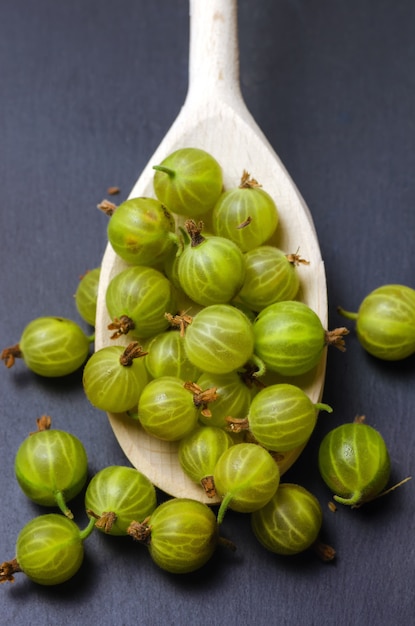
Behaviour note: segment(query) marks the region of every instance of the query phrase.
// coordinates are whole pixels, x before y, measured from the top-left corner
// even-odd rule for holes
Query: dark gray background
[[[0,348],[17,342],[25,324],[39,315],[63,315],[79,321],[72,298],[80,274],[100,263],[106,240],[106,218],[95,208],[111,185],[118,185],[124,198],[183,104],[187,86],[188,8],[187,0],[1,0],[0,5],[0,201],[1,205]],[[409,0],[239,0],[241,85],[249,108],[295,180],[313,214],[327,271],[331,328],[342,323],[335,306],[356,309],[364,296],[376,286],[394,281],[415,287],[413,247],[415,223],[415,4]],[[329,493],[317,474],[316,457],[319,441],[328,429],[363,413],[388,441],[396,481],[414,472],[415,419],[414,357],[400,363],[381,363],[365,354],[351,332],[346,353],[330,352],[324,400],[335,408],[332,416],[322,416],[306,453],[285,478],[302,484],[318,496],[324,511],[324,536],[339,552],[335,564],[325,565],[309,554],[291,559],[278,558],[262,549],[251,534],[248,517],[229,514],[223,530],[239,545],[235,555],[220,550],[207,568],[191,576],[173,577],[155,568],[145,550],[126,539],[113,540],[95,533],[88,541],[83,569],[71,582],[56,588],[37,587],[22,576],[0,588],[1,621],[19,624],[195,624],[368,625],[412,623],[414,612],[415,483],[410,483],[374,504],[359,510],[328,511]],[[14,541],[22,525],[42,510],[24,498],[13,475],[13,455],[41,413],[51,414],[55,428],[67,429],[81,438],[87,450],[91,475],[106,465],[126,462],[104,415],[90,407],[83,394],[79,373],[64,380],[44,380],[30,373],[20,361],[13,370],[0,369],[1,469],[0,561],[14,557]],[[72,505],[81,526],[86,522],[81,497]]]

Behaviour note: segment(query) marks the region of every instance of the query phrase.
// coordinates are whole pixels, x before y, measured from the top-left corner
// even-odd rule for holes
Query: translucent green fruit
[[[224,304],[206,306],[194,316],[191,324],[187,327],[185,337],[185,348],[187,356],[192,363],[202,371],[217,374],[225,374],[236,370],[245,364],[251,357],[253,353],[254,339],[252,324],[240,310],[230,305]]]
[[[156,265],[162,262],[176,242],[177,238],[174,232],[175,224],[173,217],[163,204],[156,199],[144,197],[128,199],[117,207],[109,220],[107,233],[109,242],[117,254],[128,263],[134,265]]]
[[[155,488],[148,478],[136,469],[124,466],[108,466],[94,475],[88,485],[85,495],[85,508],[100,518],[96,524],[99,530],[111,535],[126,535],[128,527],[133,520],[138,520],[142,521],[152,513],[157,505]]]
[[[73,521],[59,514],[47,514],[35,518],[26,524],[19,534],[16,543],[16,560],[20,570],[29,578],[36,583],[49,586],[63,583],[70,579],[79,569],[83,561],[84,553],[83,541],[89,535],[93,528],[92,523],[82,532]]]
[[[146,357],[145,362],[148,372],[153,378],[157,378],[169,375],[178,377],[186,381],[191,381],[196,380],[200,375],[200,370],[190,362],[186,355],[184,343],[184,338],[178,330],[172,329],[157,335],[149,340],[147,347],[148,353]]]
[[[75,301],[76,307],[82,319],[92,326],[95,326],[96,309],[100,274],[101,269],[98,267],[85,273],[85,274],[81,279],[75,293]]]
[[[210,426],[201,426],[194,430],[180,441],[178,453],[179,462],[184,472],[196,483],[200,483],[209,497],[214,497],[216,493],[213,477],[216,464],[221,455],[234,443],[231,436],[221,428]]]
[[[68,517],[73,517],[66,504],[82,490],[87,478],[87,456],[83,445],[77,437],[65,431],[57,430],[42,430],[27,437],[20,446],[15,457],[15,472],[18,483],[25,495],[38,504],[45,506],[59,506]]]
[[[96,351],[90,358],[86,364],[83,373],[83,386],[85,394],[93,406],[104,411],[114,413],[121,413],[136,407],[141,393],[148,381],[149,377],[145,364],[146,356],[138,342],[131,342],[127,347],[121,346],[107,346]]]
[[[248,513],[260,508],[268,502],[277,490],[279,483],[280,475],[278,466],[268,451],[255,443],[239,443],[227,449],[220,457],[215,467],[214,478],[217,494],[223,498],[218,515],[218,522],[221,523],[228,507],[233,510],[244,513]]]
[[[323,438],[319,450],[318,461],[320,473],[324,481],[332,492],[336,501],[346,505],[356,506],[373,499],[385,488],[390,476],[390,457],[384,440],[378,431],[366,424],[357,421],[352,423],[344,424],[332,430]]]
[[[304,551],[316,542],[322,525],[323,516],[321,507],[316,497],[303,487],[290,483],[285,483],[280,485],[272,499],[262,508],[251,514],[251,522],[253,531],[257,539],[266,549],[277,554],[286,555],[293,555]]]
[[[245,263],[243,255],[238,246],[228,239],[223,237],[211,236],[203,237],[200,228],[191,220],[187,220],[186,225],[192,238],[192,243],[186,246],[179,257],[177,274],[182,289],[193,301],[205,306],[230,302],[236,296],[243,284],[245,273]]]
[[[153,268],[145,266],[132,266],[123,270],[111,279],[108,285],[106,293],[106,304],[110,318],[114,321],[107,328],[115,331],[112,338],[130,333],[131,337],[142,339],[151,337],[166,330],[170,324],[164,314],[175,310],[175,306],[173,288],[169,280],[159,271]]]
[[[295,299],[300,286],[300,280],[297,268],[298,263],[305,263],[296,255],[288,255],[274,246],[260,246],[244,253],[246,270],[243,286],[238,294],[238,300],[251,309],[258,312],[274,302]]]
[[[303,374],[309,371],[318,364],[323,354],[325,346],[334,345],[342,350],[344,342],[342,338],[348,331],[344,327],[329,332],[325,330],[318,315],[307,305],[299,301],[292,300],[279,302],[269,305],[260,312],[253,325],[255,340],[255,353],[271,371],[287,376],[295,376]]]
[[[88,355],[91,338],[86,335],[78,324],[69,319],[58,317],[40,317],[31,321],[24,329],[19,344],[3,350],[1,356],[8,368],[13,365],[16,358],[22,358],[29,369],[39,375],[47,377],[59,377],[73,373],[82,366]]]
[[[207,152],[197,148],[190,147],[177,150],[166,157],[160,164],[153,166],[155,170],[153,182],[154,190],[157,197],[169,210],[178,215],[193,218],[200,218],[212,209],[222,191],[223,184],[221,167],[215,159]]]
[[[220,197],[213,211],[212,217],[213,229],[216,235],[228,238],[239,246],[242,251],[250,250],[261,245],[272,236],[277,227],[279,218],[276,204],[270,195],[262,189],[256,180],[250,178],[248,173],[244,172],[239,187],[225,191]]]
[[[281,383],[266,387],[258,392],[251,402],[248,414],[249,429],[259,443],[269,450],[282,452],[291,450],[305,443],[312,434],[317,420],[318,410],[322,409],[331,412],[332,410],[328,405],[320,403],[313,403],[301,388],[290,384]]]
[[[404,359],[415,352],[415,290],[407,286],[396,284],[391,284],[379,287],[366,296],[362,302],[357,313],[346,311],[339,307],[339,312],[347,318],[356,320],[356,331],[359,341],[364,349],[377,358],[390,361]]]
[[[129,529],[129,534],[139,541],[143,541],[148,547],[152,560],[161,568],[171,573],[180,574],[192,572],[198,569],[208,562],[217,547],[218,539],[218,532],[215,514],[208,506],[198,501],[185,498],[173,498],[163,503],[157,507],[146,524],[132,524]]]
[[[198,410],[193,400],[193,393],[186,388],[185,381],[173,376],[165,376],[152,380],[146,385],[141,394],[138,404],[138,420],[146,432],[160,439],[168,441],[177,441],[184,437],[195,428],[198,418]]]

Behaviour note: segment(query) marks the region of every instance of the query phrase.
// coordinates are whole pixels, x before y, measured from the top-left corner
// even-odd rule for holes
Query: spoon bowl
[[[289,174],[247,109],[240,92],[237,29],[237,0],[190,0],[190,28],[189,87],[185,102],[177,118],[153,155],[134,186],[129,197],[154,196],[153,185],[154,167],[175,150],[185,147],[196,147],[208,151],[223,167],[224,189],[238,186],[243,170],[250,173],[274,199],[278,208],[279,224],[272,243],[288,253],[301,249],[301,256],[309,261],[309,265],[299,267],[301,285],[299,297],[318,314],[324,327],[327,327],[327,301],[325,273],[317,236],[309,210]],[[158,440],[144,432],[137,421],[125,414],[108,414],[112,429],[121,447],[132,465],[145,474],[158,488],[175,497],[188,497],[212,504],[218,500],[208,498],[201,487],[193,483],[182,471],[177,456],[178,444]],[[107,326],[111,322],[105,304],[105,294],[108,283],[118,273],[127,267],[108,243],[102,262],[97,306],[95,350],[114,344]],[[296,380],[314,403],[321,399],[324,383],[326,356],[325,350],[319,365],[310,373]],[[287,470],[301,453],[303,447],[284,454],[279,462],[281,473]],[[120,343],[129,343],[125,337]]]

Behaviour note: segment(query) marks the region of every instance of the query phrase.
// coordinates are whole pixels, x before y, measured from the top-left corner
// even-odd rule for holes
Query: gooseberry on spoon
[[[317,237],[310,213],[289,174],[247,109],[240,92],[237,34],[237,0],[210,0],[206,2],[191,0],[189,86],[187,97],[181,112],[145,168],[131,191],[130,197],[154,196],[153,180],[155,172],[152,166],[161,164],[164,159],[178,149],[193,147],[208,151],[222,167],[224,189],[233,188],[243,171],[254,172],[278,207],[279,225],[271,245],[275,245],[284,250],[296,250],[300,244],[302,253],[314,271],[307,272],[307,277],[302,284],[300,296],[319,316],[324,327],[327,323],[327,306],[325,274]],[[122,415],[109,414],[109,418],[114,432],[132,464],[145,474],[160,488],[171,495],[203,498],[200,488],[184,475],[177,458],[177,444],[157,441],[142,430],[138,422]],[[97,349],[109,344],[107,327],[110,322],[105,302],[105,293],[109,281],[127,266],[109,245],[103,258],[97,311],[96,344]],[[303,381],[305,389],[314,403],[320,399],[324,379],[325,357],[324,351],[313,373]],[[176,216],[177,227],[183,226],[183,216]]]

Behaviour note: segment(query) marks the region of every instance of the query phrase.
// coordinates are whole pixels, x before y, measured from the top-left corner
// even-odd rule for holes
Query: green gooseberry
[[[216,491],[213,476],[216,464],[222,453],[234,444],[232,437],[221,428],[210,426],[200,426],[183,438],[179,443],[178,456],[179,462],[184,472],[188,476],[196,483],[200,483],[210,499],[216,495]]]
[[[17,451],[14,464],[15,474],[19,485],[26,496],[36,503],[45,506],[58,506],[67,517],[72,518],[73,516],[66,503],[75,497],[81,490],[85,484],[87,477],[87,456],[84,446],[78,438],[66,431],[45,429],[35,432],[27,437],[21,444]]]
[[[214,208],[212,215],[213,230],[215,234],[230,239],[244,252],[262,245],[273,235],[278,225],[279,217],[277,207],[273,199],[261,186],[255,179],[251,178],[248,172],[244,171],[242,175],[240,185],[221,194]]]
[[[236,244],[224,237],[202,235],[202,226],[197,224],[192,220],[187,220],[185,225],[191,237],[191,244],[184,247],[178,259],[177,275],[182,289],[191,300],[203,306],[227,303],[233,299],[242,287],[245,275],[245,262],[243,254]]]
[[[29,369],[39,375],[46,377],[58,377],[68,375],[80,368],[87,358],[92,337],[88,337],[76,322],[62,317],[47,317],[36,318],[27,324],[22,333],[19,343],[2,351],[1,358],[9,369],[13,366],[16,358],[22,358]]]
[[[186,354],[184,344],[184,338],[178,329],[172,329],[161,333],[150,339],[146,348],[148,352],[145,360],[145,364],[150,375],[154,378],[169,375],[178,377],[186,381],[196,380],[200,375],[200,369],[191,363]]]
[[[198,408],[194,401],[194,395],[184,380],[174,376],[163,376],[149,381],[141,393],[138,403],[138,410],[137,417],[140,424],[147,433],[159,439],[167,441],[179,441],[196,427],[198,419]]]
[[[90,520],[88,526],[82,530],[70,519],[59,514],[52,513],[36,517],[27,523],[19,533],[16,543],[16,559],[0,564],[0,582],[8,581],[13,582],[15,573],[22,572],[35,583],[47,586],[57,585],[65,582],[74,576],[81,566],[84,558],[84,551],[83,542],[90,535],[94,528],[94,519]]]
[[[347,329],[340,328],[329,331],[325,330],[318,315],[307,305],[302,302],[293,300],[279,302],[269,305],[260,312],[253,325],[255,341],[254,352],[269,370],[287,376],[296,376],[308,372],[318,364],[327,345],[334,345],[344,351],[344,343],[343,336],[348,333]]]
[[[142,340],[146,339],[166,330],[170,326],[165,314],[175,310],[175,293],[169,280],[157,269],[145,266],[130,266],[120,272],[111,279],[107,287],[105,298],[109,316],[113,320],[107,329],[115,331],[111,336],[112,340],[130,333],[130,337]]]
[[[252,324],[244,313],[235,307],[228,304],[207,305],[195,314],[191,323],[186,329],[185,338],[185,350],[190,361],[202,371],[217,374],[227,374],[244,366],[252,358],[254,345],[254,337]]]
[[[216,397],[214,401],[209,404],[209,409],[208,413],[202,412],[198,420],[205,425],[218,427],[223,429],[227,429],[229,425],[227,419],[229,415],[235,418],[243,418],[247,415],[252,398],[256,390],[254,386],[251,390],[245,383],[238,372],[233,371],[226,374],[218,374],[205,372],[198,378],[197,383],[202,389],[216,389]]]
[[[297,267],[300,264],[307,264],[307,262],[296,254],[287,254],[273,246],[264,245],[250,250],[244,254],[246,271],[243,285],[238,294],[238,300],[251,309],[258,312],[274,302],[295,299],[300,288],[300,279]]]
[[[331,407],[323,403],[313,403],[304,391],[298,386],[285,383],[281,383],[268,386],[260,390],[252,400],[247,417],[247,425],[250,431],[257,441],[268,450],[285,452],[293,449],[305,443],[311,435],[315,427],[319,410],[332,411]]]
[[[129,264],[150,266],[159,265],[177,243],[174,218],[162,203],[153,198],[143,197],[129,199],[119,205],[110,217],[107,233],[109,241],[116,254]]]
[[[322,509],[316,497],[302,486],[291,483],[282,483],[270,501],[262,508],[251,514],[251,523],[253,531],[257,539],[267,550],[280,555],[293,555],[305,551],[317,541],[323,521]]]
[[[280,476],[279,467],[269,452],[262,447],[254,443],[237,443],[226,450],[221,456],[216,464],[213,476],[217,494],[222,498],[218,514],[218,523],[221,523],[228,508],[243,513],[250,513],[264,506],[273,496],[279,485]]]
[[[98,267],[86,272],[81,278],[77,287],[74,298],[76,307],[82,319],[90,325],[95,327],[96,308],[97,304],[98,290],[101,268]]]
[[[372,427],[359,420],[352,423],[342,424],[325,435],[319,447],[318,460],[319,471],[325,483],[334,494],[334,498],[337,502],[355,507],[360,505],[377,497],[385,487],[390,477],[391,466],[389,453],[385,441],[379,432]]]
[[[146,476],[134,468],[125,466],[108,466],[96,473],[88,484],[85,495],[85,507],[88,514],[98,518],[95,524],[98,529],[108,534],[116,536],[126,535],[129,524],[134,520],[143,520],[152,514],[157,504],[155,487]]]
[[[197,219],[207,214],[214,206],[222,191],[223,185],[222,171],[219,164],[212,155],[202,149],[191,147],[185,147],[177,150],[165,157],[161,163],[153,166],[154,172],[153,185],[156,196],[169,210],[178,215]]]
[[[207,505],[198,501],[186,498],[174,498],[164,502],[157,507],[148,520],[143,523],[131,523],[128,532],[135,539],[146,544],[152,559],[160,568],[172,573],[181,574],[192,572],[200,568],[207,563],[212,556],[218,544],[218,528],[215,514]]]
[[[399,284],[388,284],[375,289],[364,298],[357,312],[349,312],[338,306],[339,313],[349,319],[356,320],[356,331],[359,342],[368,353],[380,359],[393,361],[406,358],[415,352],[415,289]]]
[[[96,351],[90,358],[84,368],[82,380],[84,392],[91,404],[100,410],[113,413],[121,413],[129,410],[136,406],[141,393],[148,381],[149,377],[145,364],[146,354],[139,343],[134,341],[125,346],[106,346]]]

